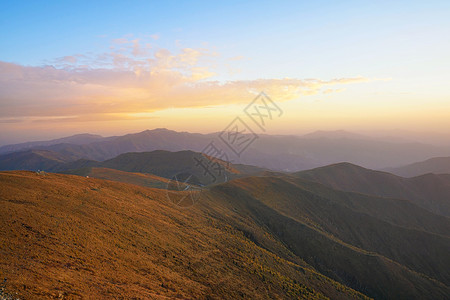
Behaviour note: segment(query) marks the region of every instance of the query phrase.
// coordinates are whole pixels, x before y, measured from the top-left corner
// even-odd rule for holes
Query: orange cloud
[[[81,120],[92,119],[96,116],[100,119],[117,118],[117,114],[128,114],[157,111],[173,107],[182,108],[232,104],[246,102],[260,91],[264,91],[278,101],[288,101],[304,95],[316,94],[324,89],[327,94],[330,86],[367,82],[368,79],[361,77],[326,80],[314,79],[262,79],[222,82],[211,80],[216,75],[204,60],[215,58],[217,54],[206,49],[183,48],[177,54],[165,49],[155,49],[152,55],[148,54],[148,47],[142,47],[138,39],[131,40],[124,38],[114,42],[125,47],[93,57],[82,55],[68,56],[56,61],[54,66],[33,67],[4,62],[0,62],[0,118],[7,120],[28,117],[49,117],[43,120]]]
[[[245,59],[244,58],[244,56],[234,56],[236,57],[231,57],[230,60],[233,61],[237,61]]]

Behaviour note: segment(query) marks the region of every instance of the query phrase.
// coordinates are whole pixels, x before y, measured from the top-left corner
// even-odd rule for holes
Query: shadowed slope
[[[350,191],[379,196],[411,200],[416,204],[433,212],[447,216],[450,216],[450,178],[447,176],[429,174],[413,178],[404,178],[389,173],[371,170],[347,163],[342,163],[295,173],[294,176],[321,183],[332,188],[346,191]]]
[[[0,155],[0,170],[29,170],[34,171],[41,170],[50,171],[57,170],[61,166],[70,161],[71,158],[59,153],[50,151],[42,150],[26,150],[28,151],[16,152],[3,155]]]
[[[130,172],[148,173],[167,178],[171,178],[175,175],[181,173],[188,173],[194,175],[201,183],[205,184],[213,182],[222,182],[230,179],[262,172],[264,169],[252,166],[230,164],[224,161],[220,160],[192,151],[185,151],[173,152],[158,150],[159,151],[132,153],[128,153],[122,154],[112,159],[102,162],[99,166]],[[210,171],[214,175],[205,174],[206,170]],[[207,167],[203,169],[202,165]],[[217,163],[217,167],[213,164]]]
[[[324,274],[335,279],[372,297],[383,299],[413,298],[444,299],[449,294],[450,288],[443,283],[450,283],[450,274],[447,267],[450,263],[450,239],[446,236],[409,228],[408,223],[418,226],[414,217],[409,221],[405,215],[403,222],[405,227],[394,224],[352,208],[345,201],[341,201],[342,196],[335,197],[331,194],[326,197],[315,194],[301,187],[298,182],[292,182],[289,177],[250,177],[232,181],[212,188],[218,199],[224,194],[231,206],[248,218],[234,221],[241,226],[246,227],[249,219],[272,232],[294,253]],[[448,218],[439,217],[442,224],[438,225],[440,231],[444,231],[450,226]],[[422,212],[426,217],[430,213],[416,206],[416,214]],[[430,295],[429,290],[433,290],[436,294]],[[392,209],[387,205],[386,210]]]

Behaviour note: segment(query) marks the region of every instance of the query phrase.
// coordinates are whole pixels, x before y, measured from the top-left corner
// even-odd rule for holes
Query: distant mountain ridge
[[[450,174],[450,157],[435,157],[437,158],[432,158],[424,161],[415,163],[401,167],[395,168],[389,168],[385,170],[397,175],[405,177],[411,177],[420,175],[428,173],[441,174]]]
[[[218,134],[205,134],[182,132],[178,132],[162,128],[148,130],[138,133],[121,136],[95,139],[88,143],[79,144],[69,143],[65,140],[57,144],[44,144],[33,146],[33,149],[55,151],[68,157],[101,161],[110,159],[127,152],[145,152],[157,150],[176,151],[190,150],[197,152],[204,151],[206,146],[213,140],[217,147],[228,154],[229,159],[234,163],[252,165],[278,171],[294,172],[345,161],[373,169],[381,169],[394,166],[403,165],[432,157],[450,155],[450,148],[429,145],[417,143],[395,143],[372,139],[345,131],[325,132],[317,132],[302,136],[291,136],[258,134],[258,138],[238,157],[230,149],[230,143],[226,144],[218,138]],[[19,149],[18,146],[4,146],[8,149]]]
[[[0,149],[0,154],[15,152],[22,151],[38,147],[42,147],[65,143],[68,144],[80,145],[87,144],[98,141],[108,139],[99,135],[95,135],[86,133],[84,134],[79,134],[67,137],[45,141],[28,142],[16,144],[1,146]]]
[[[355,133],[349,132],[344,130],[326,131],[321,130],[310,133],[300,136],[303,138],[319,138],[340,139],[344,139],[342,138],[351,139],[375,139],[370,137]]]
[[[27,150],[19,152],[13,152],[8,154],[0,155],[0,170],[25,170],[34,171],[41,170],[52,171],[56,171],[60,170],[62,166],[70,162],[74,158],[53,151],[43,150]]]

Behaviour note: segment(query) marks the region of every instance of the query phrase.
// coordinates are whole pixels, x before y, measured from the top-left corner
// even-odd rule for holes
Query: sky
[[[450,1],[139,1],[0,1],[0,145],[11,143],[60,137],[83,132],[105,135],[116,135],[163,127],[175,130],[203,133],[221,131],[236,117],[246,118],[244,110],[262,91],[284,112],[267,123],[264,132],[275,134],[300,134],[318,130],[346,130],[360,132],[396,133],[415,132],[425,135],[450,136]]]

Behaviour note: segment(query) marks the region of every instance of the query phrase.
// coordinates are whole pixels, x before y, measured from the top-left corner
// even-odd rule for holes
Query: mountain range
[[[197,147],[215,136],[175,132],[160,129],[134,135],[106,138],[84,135],[75,137],[76,143],[45,142],[40,146],[10,147],[0,157],[0,170],[0,185],[0,276],[5,279],[0,294],[16,294],[24,299],[55,298],[65,299],[122,297],[128,299],[370,299],[448,299],[450,289],[450,174],[420,173],[430,166],[444,165],[445,158],[421,164],[417,175],[408,178],[346,162],[341,162],[306,170],[288,172],[240,163],[241,159],[230,162],[199,152],[179,148]],[[277,152],[285,146],[285,153],[300,140],[303,145],[320,144],[339,145],[347,141],[353,145],[379,142],[341,132],[319,132],[309,137],[263,136],[258,140],[266,153]],[[181,206],[173,197],[197,199],[188,206]],[[150,146],[175,149],[146,151]],[[259,150],[251,147],[245,153],[256,154]],[[293,157],[281,155],[279,163]],[[104,159],[92,159],[90,155]]]
[[[436,157],[424,161],[418,162],[408,165],[396,168],[389,168],[385,170],[397,175],[405,177],[410,177],[417,176],[423,174],[429,173],[440,174],[450,174],[450,157]]]
[[[299,171],[345,161],[373,169],[380,169],[396,167],[439,156],[450,156],[450,148],[410,142],[394,142],[375,139],[343,131],[325,132],[321,131],[303,136],[291,136],[259,134],[253,143],[239,156],[235,155],[225,143],[218,137],[218,133],[205,134],[178,132],[165,129],[153,129],[134,134],[104,138],[88,135],[75,136],[46,142],[37,142],[6,146],[0,147],[0,154],[4,155],[27,150],[44,150],[58,153],[70,160],[84,159],[102,161],[113,158],[121,154],[129,152],[146,152],[158,150],[175,151],[191,150],[197,152],[203,152],[210,142],[214,141],[219,149],[226,153],[229,160],[233,163],[251,165],[278,171]]]

